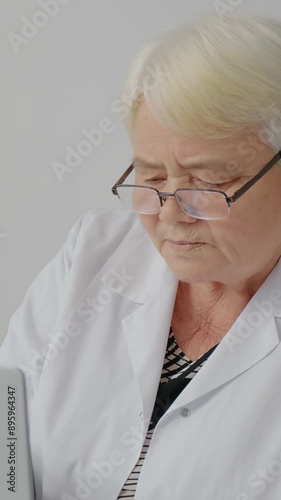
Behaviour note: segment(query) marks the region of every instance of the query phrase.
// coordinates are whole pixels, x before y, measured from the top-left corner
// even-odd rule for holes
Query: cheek
[[[229,221],[232,231],[237,234],[241,233],[241,237],[251,240],[252,237],[264,234],[270,227],[273,219],[272,215],[276,212],[276,208],[272,202],[269,192],[268,194],[262,194],[258,196],[253,196],[236,201],[237,205],[233,204],[231,208],[231,214],[232,216]]]
[[[266,200],[261,200],[260,204],[255,203],[241,204],[237,199],[237,205],[234,203],[231,207],[231,214],[229,218],[223,221],[209,225],[210,231],[214,240],[214,244],[221,252],[226,254],[235,258],[243,256],[247,259],[247,255],[255,255],[261,252],[261,244],[264,244],[265,236],[271,227],[270,209],[264,209]]]

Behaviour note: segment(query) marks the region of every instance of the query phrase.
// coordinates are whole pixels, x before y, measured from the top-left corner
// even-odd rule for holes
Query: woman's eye
[[[215,184],[206,182],[199,179],[193,179],[193,180],[196,184],[200,183],[199,184],[204,186],[207,188],[220,188],[228,184],[228,182],[221,183]],[[160,183],[164,181],[166,181],[166,179],[160,178],[155,178],[153,179],[145,179],[145,181],[144,182],[148,184],[155,184]]]
[[[145,179],[145,181],[143,182],[150,184],[154,184],[165,181],[166,180],[161,178],[157,178],[155,179]]]
[[[209,182],[204,183],[208,186],[213,187],[211,188],[215,187],[222,188],[224,185],[225,187],[227,183],[225,182],[220,183],[222,184],[212,184]]]
[[[213,188],[220,188],[226,185],[227,184],[228,184],[227,182],[215,184],[211,183],[209,183],[202,181],[199,180],[199,183],[203,184],[208,187]]]

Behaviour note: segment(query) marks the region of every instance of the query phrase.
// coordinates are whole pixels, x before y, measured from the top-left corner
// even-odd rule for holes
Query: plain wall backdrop
[[[149,37],[169,27],[186,21],[192,24],[208,14],[219,14],[220,9],[235,13],[244,12],[281,18],[281,6],[274,0],[201,0],[197,2],[180,0],[141,0],[103,0],[99,2],[92,0],[14,0],[8,3],[2,0],[0,21],[1,37],[0,55],[1,59],[1,150],[0,291],[1,308],[0,329],[0,345],[7,333],[10,317],[23,300],[27,290],[38,273],[60,250],[71,228],[81,215],[96,207],[119,206],[119,200],[111,194],[111,186],[130,163],[133,150],[121,118],[113,104],[121,95],[121,86],[133,56]],[[93,146],[91,151],[83,150],[84,158],[72,158],[73,166],[70,171],[59,174],[54,168],[55,162],[66,165],[66,155],[78,146],[79,142],[86,139],[86,133],[93,129],[103,130],[99,144]]]

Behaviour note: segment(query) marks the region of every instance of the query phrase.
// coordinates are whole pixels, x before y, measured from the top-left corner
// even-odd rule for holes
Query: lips
[[[171,240],[167,240],[175,244],[181,245],[185,245],[189,244],[190,245],[195,244],[193,245],[203,243],[201,242],[194,242],[186,241],[178,240],[180,241]]]

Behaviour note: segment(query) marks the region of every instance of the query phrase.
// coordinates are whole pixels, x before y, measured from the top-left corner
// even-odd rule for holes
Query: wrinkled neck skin
[[[191,283],[179,281],[177,293],[174,308],[174,320],[182,323],[195,324],[200,322],[202,327],[205,324],[216,329],[221,327],[223,328],[231,326],[266,279],[275,266],[279,259],[279,257],[270,262],[262,272],[242,283],[234,283],[231,285],[213,281],[214,282]]]
[[[191,360],[195,360],[205,352],[221,341],[247,304],[250,299],[250,296],[225,295],[225,289],[218,283],[193,285],[179,281],[172,320],[172,327],[174,336],[177,343],[181,349]]]
[[[240,315],[248,303],[255,294],[277,263],[279,259],[274,259],[262,270],[262,272],[246,281],[233,283],[231,285],[213,281],[209,282],[191,283],[183,281],[179,281],[171,324],[176,342],[183,352],[192,360],[196,359],[206,352],[212,347],[220,342]]]
[[[211,324],[218,325],[223,324],[232,317],[239,315],[254,294],[253,291],[249,291],[246,295],[237,293],[228,289],[224,286],[217,282],[192,285],[180,281],[178,287],[175,304],[174,312],[179,320],[185,321],[186,319],[193,320],[200,318]]]

